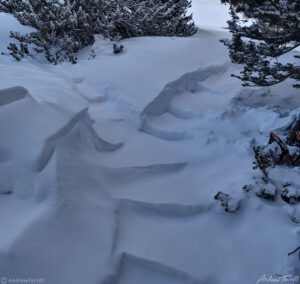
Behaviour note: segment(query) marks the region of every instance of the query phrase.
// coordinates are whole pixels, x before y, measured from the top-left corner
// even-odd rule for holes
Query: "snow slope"
[[[219,0],[193,0],[192,3],[191,12],[193,13],[193,17],[197,26],[205,26],[222,27],[226,27],[227,23],[226,22],[230,19],[230,15],[228,13],[228,6],[221,4]]]
[[[112,54],[112,43],[98,38],[94,46],[97,57],[89,60],[90,49],[83,50],[77,65],[63,64],[55,67],[28,58],[17,64],[8,56],[0,56],[0,123],[1,127],[0,156],[0,277],[15,278],[45,278],[45,283],[58,284],[107,283],[137,284],[160,283],[253,284],[263,275],[299,275],[299,261],[296,255],[288,257],[287,253],[299,246],[300,228],[290,217],[299,215],[300,205],[288,205],[278,197],[276,202],[259,199],[254,192],[246,193],[241,188],[260,176],[252,170],[253,154],[251,148],[252,138],[265,145],[270,130],[287,124],[292,114],[297,114],[300,103],[288,82],[272,88],[269,94],[266,89],[242,89],[239,81],[229,76],[240,68],[230,63],[226,50],[218,40],[229,35],[221,29],[204,27],[192,38],[137,38],[124,41],[125,53],[118,55]],[[240,210],[234,214],[226,213],[214,197],[220,190],[231,195],[234,201],[240,204]],[[296,182],[297,168],[292,173],[280,173],[289,181]]]

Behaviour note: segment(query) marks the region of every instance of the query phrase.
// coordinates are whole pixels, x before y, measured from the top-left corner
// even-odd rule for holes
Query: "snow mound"
[[[40,145],[39,144],[47,135],[47,131],[55,130],[56,126],[51,122],[55,121],[59,122],[65,118],[65,114],[60,114],[53,110],[53,109],[40,104],[32,98],[27,89],[23,87],[12,87],[14,88],[5,89],[0,91],[1,109],[0,115],[2,132],[3,135],[0,142],[1,153],[6,155],[0,160],[14,160],[14,163],[30,163],[36,154]],[[9,118],[9,123],[4,123]]]
[[[185,74],[177,80],[168,84],[156,98],[144,108],[141,114],[141,121],[140,130],[144,132],[163,139],[170,140],[179,140],[193,138],[195,135],[193,128],[196,126],[191,122],[186,123],[179,120],[202,118],[204,114],[207,114],[209,110],[213,111],[220,106],[227,102],[227,98],[225,94],[203,86],[202,83],[211,78],[218,79],[228,73],[230,63],[225,63],[219,66],[212,66]]]
[[[172,99],[168,108],[168,112],[177,117],[182,119],[186,119],[201,118],[206,111],[210,110],[214,110],[218,109],[223,106],[222,94],[210,89],[204,87],[200,85],[198,87],[198,92],[183,93],[176,96]]]
[[[108,95],[106,94],[100,94],[83,81],[85,80],[81,81],[79,80],[75,81],[77,90],[88,102],[89,103],[99,103],[104,102],[108,99]]]

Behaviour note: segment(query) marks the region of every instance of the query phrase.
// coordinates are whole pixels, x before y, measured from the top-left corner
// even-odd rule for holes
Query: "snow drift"
[[[0,108],[1,139],[0,144],[0,277],[15,278],[44,278],[47,283],[89,283],[131,283],[200,283],[253,284],[263,275],[299,275],[298,255],[287,256],[289,252],[299,246],[300,231],[294,220],[299,220],[299,204],[287,204],[280,196],[273,202],[258,197],[254,191],[245,192],[242,187],[260,178],[259,173],[252,170],[253,154],[251,147],[254,139],[263,145],[267,142],[270,130],[286,126],[293,115],[298,115],[300,104],[286,82],[267,91],[263,89],[243,89],[238,80],[231,78],[229,74],[240,71],[238,66],[230,64],[226,49],[218,42],[219,38],[228,36],[227,32],[217,29],[202,28],[193,38],[137,38],[124,41],[125,53],[115,57],[110,42],[98,39],[93,47],[98,57],[89,61],[90,50],[82,51],[77,65],[48,66],[29,59],[16,63],[4,55],[0,60],[1,75]],[[274,180],[294,181],[292,190],[299,191],[298,169],[276,168],[271,173]],[[225,212],[224,207],[213,198],[221,190],[240,206],[235,214]]]

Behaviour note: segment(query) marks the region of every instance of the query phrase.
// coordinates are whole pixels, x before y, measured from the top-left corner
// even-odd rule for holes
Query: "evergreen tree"
[[[192,20],[192,15],[187,15],[187,10],[191,5],[191,1],[187,0],[126,0],[126,6],[130,12],[131,17],[130,21],[131,25],[127,25],[127,33],[129,37],[136,36],[191,36],[197,31],[194,23]]]
[[[233,75],[243,81],[245,86],[250,86],[254,85],[263,86],[270,86],[281,82],[289,78],[296,81],[294,87],[300,87],[300,67],[299,62],[300,56],[296,55],[287,62],[281,56],[291,52],[300,46],[300,0],[221,0],[221,2],[230,4],[230,8],[232,20],[228,22],[230,30],[233,36],[232,40],[222,40],[229,49],[232,61],[244,65],[244,69],[239,76]]]
[[[197,31],[190,15],[186,15],[187,9],[192,3],[188,0],[77,0],[0,0],[0,12],[11,13],[22,25],[31,26],[36,30],[28,34],[24,35],[15,32],[11,32],[11,37],[18,40],[20,42],[19,46],[13,43],[9,45],[10,54],[18,60],[32,52],[31,48],[38,53],[44,53],[46,57],[50,62],[57,63],[66,59],[74,63],[76,62],[75,54],[82,48],[94,43],[94,34],[100,34],[112,40],[118,40],[131,37],[140,36],[189,36]]]
[[[28,44],[34,46],[33,50],[39,53],[44,53],[47,59],[51,62],[56,63],[68,59],[75,64],[76,60],[74,55],[80,48],[94,43],[94,34],[104,31],[108,34],[110,26],[107,23],[104,13],[103,6],[109,2],[102,2],[95,0],[83,1],[85,0],[67,0],[63,1],[59,0],[3,0],[0,4],[0,11],[11,13],[22,25],[34,27],[35,31],[25,35],[20,34],[15,32],[11,32],[11,37],[18,40],[21,44],[18,48],[16,44],[10,44],[8,48],[11,52],[12,56],[19,60],[25,55],[21,47],[25,47],[28,51]]]

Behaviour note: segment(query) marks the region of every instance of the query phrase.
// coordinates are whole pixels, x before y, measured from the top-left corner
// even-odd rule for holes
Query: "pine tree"
[[[19,60],[24,56],[30,54],[32,50],[38,53],[44,53],[47,60],[53,63],[57,63],[67,59],[76,64],[76,59],[75,54],[82,48],[94,43],[94,34],[100,34],[112,40],[120,40],[126,38],[138,36],[189,36],[196,32],[196,28],[192,20],[192,16],[186,14],[188,8],[192,3],[188,0],[76,0],[0,0],[0,11],[10,13],[23,25],[33,27],[36,31],[23,35],[15,32],[11,32],[11,37],[19,41],[19,47],[15,43],[11,43],[8,48],[11,54],[15,59]]]
[[[231,60],[235,63],[243,64],[244,68],[239,76],[233,75],[243,81],[245,86],[251,86],[255,85],[262,86],[270,86],[282,82],[289,78],[296,81],[293,87],[300,87],[300,67],[299,62],[300,56],[296,55],[287,62],[281,57],[291,52],[300,46],[300,0],[221,0],[221,2],[230,4],[230,8],[232,19],[229,23],[229,28],[233,36],[231,40],[221,40],[229,48]]]
[[[32,45],[35,52],[40,53],[44,53],[46,58],[51,62],[56,63],[67,58],[71,61],[75,63],[76,59],[73,55],[82,47],[93,43],[93,34],[89,26],[91,19],[81,7],[76,5],[75,1],[69,0],[64,1],[56,0],[5,0],[0,3],[0,11],[9,12],[23,25],[34,27],[35,31],[25,35],[20,34],[12,31],[10,36],[20,42],[20,48],[13,43],[7,48],[12,51],[11,55],[20,58],[23,56],[21,45],[28,47],[28,45]]]
[[[128,37],[137,36],[191,36],[197,31],[194,23],[192,20],[192,15],[187,15],[187,10],[191,5],[191,1],[185,0],[126,0],[126,7],[130,12],[130,21],[131,25],[128,25],[127,33]],[[122,27],[127,26],[123,24]]]

